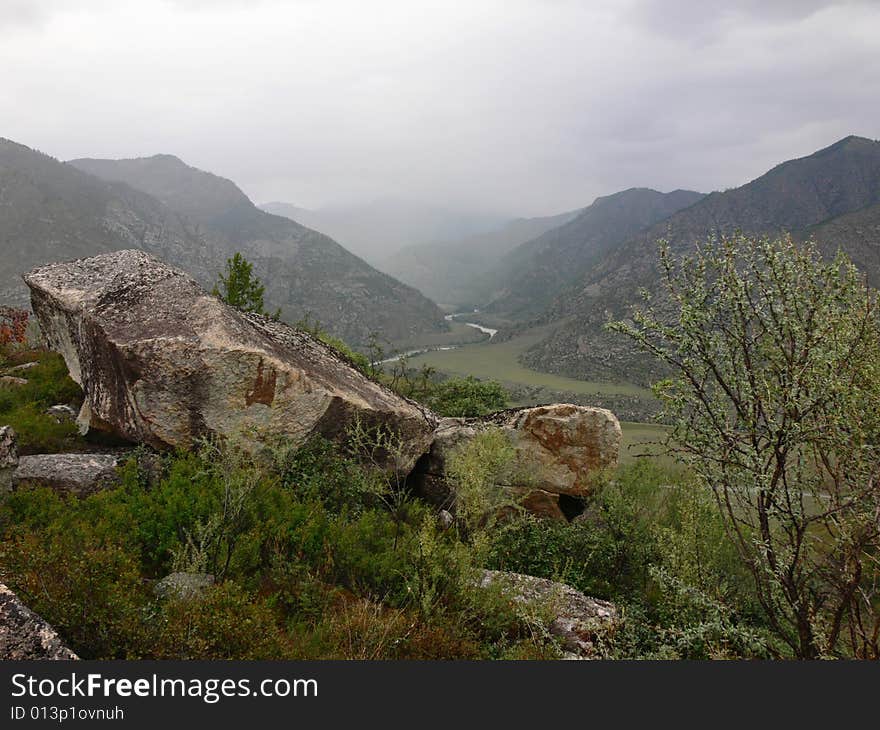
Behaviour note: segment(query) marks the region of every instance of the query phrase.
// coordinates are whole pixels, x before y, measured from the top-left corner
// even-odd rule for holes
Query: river
[[[401,359],[423,354],[428,352],[454,350],[461,346],[452,344],[451,346],[441,346],[429,347],[406,351],[385,359],[381,360],[373,364],[382,364],[395,362]],[[488,340],[490,340],[497,334],[498,330],[481,325],[477,323],[469,322],[462,322],[460,323],[478,330],[483,333],[489,335]],[[457,321],[457,317],[469,315],[477,312],[477,309],[472,312],[464,312],[448,314],[443,318],[447,321]]]

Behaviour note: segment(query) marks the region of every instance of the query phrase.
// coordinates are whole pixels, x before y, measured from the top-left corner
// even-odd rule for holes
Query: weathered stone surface
[[[0,387],[19,387],[27,384],[28,380],[24,378],[6,375],[0,377]]]
[[[178,572],[167,575],[154,586],[154,593],[161,598],[174,598],[184,600],[188,600],[199,597],[206,590],[215,584],[215,579],[212,574],[202,573]]]
[[[387,427],[399,433],[403,443],[395,465],[386,457],[384,465],[408,471],[429,446],[436,421],[432,414],[364,376],[329,347],[283,323],[237,311],[204,292],[191,277],[140,251],[122,251],[90,258],[38,268],[23,277],[31,290],[32,306],[48,345],[63,354],[72,378],[82,386],[86,398],[78,419],[83,426],[113,431],[124,438],[158,447],[189,447],[195,439],[206,434],[238,435],[253,443],[282,435],[298,445],[316,433],[340,441],[357,418],[368,427]]]
[[[482,418],[472,419],[445,418],[439,424],[429,453],[418,462],[410,481],[416,492],[433,503],[446,508],[455,501],[452,489],[445,479],[447,461],[451,453],[483,430],[492,426],[498,427],[507,434],[516,451],[516,467],[512,473],[523,475],[523,482],[499,485],[511,488],[513,494],[521,497],[524,506],[537,514],[558,519],[566,517],[559,503],[562,494],[568,497],[581,497],[588,494],[597,471],[617,466],[621,439],[621,430],[617,418],[609,410],[570,404],[555,404],[544,406],[504,411]]]
[[[589,597],[565,584],[518,573],[485,570],[481,580],[481,586],[498,585],[504,594],[518,603],[540,606],[546,608],[552,617],[548,628],[551,634],[560,638],[564,651],[576,658],[596,658],[599,650],[598,642],[613,631],[618,619],[618,611],[613,603]]]
[[[518,503],[525,509],[536,516],[557,521],[566,521],[567,519],[560,505],[559,501],[560,495],[539,489],[535,490],[522,490],[524,493],[518,496]]]
[[[118,481],[116,467],[120,459],[120,454],[74,454],[41,454],[20,457],[18,466],[13,475],[13,486],[17,487],[24,483],[46,486],[59,492],[84,496],[116,485]]]
[[[77,655],[65,646],[53,628],[39,616],[24,605],[8,587],[0,582],[0,660],[78,660]]]
[[[0,428],[0,493],[7,491],[11,488],[13,479],[13,474],[19,463],[19,457],[17,449],[17,437],[12,427],[7,425]]]

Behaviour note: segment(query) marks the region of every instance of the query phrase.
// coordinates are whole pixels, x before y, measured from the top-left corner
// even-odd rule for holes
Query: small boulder
[[[27,385],[28,380],[24,378],[13,376],[5,375],[0,377],[0,387],[11,388]]]
[[[597,472],[617,466],[621,439],[621,429],[617,417],[606,409],[568,404],[554,404],[538,407],[507,410],[479,418],[445,418],[439,423],[429,452],[419,461],[409,480],[416,494],[441,507],[448,508],[454,503],[454,489],[446,478],[447,460],[454,451],[485,429],[495,427],[506,433],[515,451],[515,475],[521,475],[521,481],[498,485],[506,488],[527,509],[537,515],[557,519],[566,519],[570,516],[562,505],[562,500],[575,501],[589,493]]]
[[[65,645],[54,629],[49,624],[23,604],[8,587],[0,582],[0,660],[75,660],[79,657]]]
[[[586,596],[568,585],[519,573],[485,570],[480,581],[481,588],[496,584],[505,596],[518,603],[536,605],[546,608],[552,617],[548,632],[560,639],[567,658],[598,658],[600,651],[600,641],[614,631],[619,615],[615,604]]]
[[[117,485],[119,480],[116,468],[120,461],[120,454],[71,453],[73,454],[41,454],[20,457],[18,466],[13,475],[13,488],[25,483],[49,487],[58,492],[84,496]]]
[[[46,409],[45,414],[53,418],[58,423],[73,423],[76,421],[77,413],[73,407],[65,404],[57,404]]]
[[[445,531],[452,527],[454,523],[455,519],[453,515],[447,510],[444,509],[439,511],[438,516],[438,522],[440,529]]]
[[[37,361],[31,361],[7,369],[7,373],[20,372],[25,371],[38,366],[40,363]]]
[[[177,572],[168,575],[158,581],[154,587],[154,592],[158,598],[171,598],[181,600],[191,600],[199,597],[216,582],[213,575],[205,573]]]
[[[0,427],[0,493],[11,490],[14,472],[19,463],[19,457],[17,449],[17,437],[15,431],[9,425]]]

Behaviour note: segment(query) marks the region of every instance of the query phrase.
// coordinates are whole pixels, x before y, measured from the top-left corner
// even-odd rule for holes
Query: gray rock
[[[19,457],[17,449],[17,437],[15,431],[9,425],[0,427],[0,493],[10,491],[13,481],[13,474],[19,463]]]
[[[77,411],[71,406],[63,404],[56,404],[46,409],[45,414],[51,416],[57,423],[75,422],[77,417]]]
[[[24,378],[6,375],[0,377],[0,387],[5,387],[12,388],[27,385],[28,380]]]
[[[114,486],[118,483],[117,465],[120,461],[120,454],[45,454],[25,456],[20,457],[18,466],[13,475],[13,488],[25,483],[49,487],[58,492],[84,496]]]
[[[515,466],[510,483],[502,484],[528,510],[537,515],[557,519],[567,519],[559,501],[565,497],[581,498],[589,493],[597,473],[604,469],[617,467],[621,438],[620,424],[614,414],[605,409],[569,404],[554,404],[540,407],[507,410],[484,417],[467,419],[445,418],[440,421],[429,453],[420,460],[410,478],[410,483],[417,494],[443,508],[450,508],[454,502],[454,488],[446,479],[446,464],[450,455],[483,430],[494,426],[506,433],[515,451]]]
[[[34,361],[30,362],[27,362],[7,369],[7,373],[19,372],[28,370],[39,365],[39,361]]]
[[[23,277],[31,290],[32,307],[49,346],[63,354],[72,378],[82,386],[85,398],[78,420],[85,427],[112,431],[125,439],[158,447],[187,447],[204,434],[240,437],[246,443],[254,444],[283,437],[295,447],[315,435],[343,441],[356,421],[371,429],[390,430],[400,435],[401,446],[394,453],[375,454],[381,466],[407,473],[430,444],[436,421],[432,413],[364,376],[336,352],[305,333],[265,317],[239,312],[204,292],[191,277],[142,252],[129,250],[38,268]]]
[[[567,658],[597,658],[601,652],[600,641],[613,632],[619,619],[619,613],[614,603],[589,597],[565,584],[518,573],[485,570],[480,581],[480,587],[499,586],[503,594],[518,603],[546,610],[551,617],[549,632],[560,639]]]
[[[189,600],[200,597],[207,589],[214,585],[215,579],[212,574],[202,573],[177,572],[168,575],[158,581],[154,588],[155,594],[161,598],[173,598],[183,600]]]
[[[453,515],[447,510],[443,509],[438,514],[438,522],[442,530],[448,530],[454,523],[455,519]]]
[[[25,606],[8,587],[0,582],[0,660],[75,660],[79,657],[66,646],[53,628],[39,616]]]

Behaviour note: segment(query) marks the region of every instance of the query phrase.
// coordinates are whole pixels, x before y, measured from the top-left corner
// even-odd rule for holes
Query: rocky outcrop
[[[39,616],[24,605],[8,587],[0,583],[0,660],[78,660],[77,655],[65,646],[53,628]]]
[[[613,603],[586,596],[568,585],[524,574],[485,570],[480,583],[483,588],[493,585],[497,586],[504,595],[516,602],[548,613],[550,617],[549,632],[560,639],[566,658],[597,658],[600,653],[600,642],[613,632],[619,617],[617,609]]]
[[[4,426],[0,428],[0,493],[8,491],[12,486],[14,472],[19,463],[19,457],[17,449],[17,437],[15,432],[11,426]]]
[[[486,428],[497,427],[506,434],[515,450],[516,467],[512,472],[514,481],[504,484],[526,509],[541,516],[564,520],[577,514],[578,500],[589,493],[597,472],[617,465],[621,438],[620,424],[614,414],[604,409],[568,404],[556,404],[504,411],[483,418],[469,419],[445,418],[440,423],[429,453],[418,462],[410,481],[416,492],[433,503],[446,508],[454,503],[453,487],[446,478],[447,461],[452,453]]]
[[[27,379],[19,377],[7,375],[0,376],[0,387],[12,388],[27,385],[28,381]]]
[[[84,496],[117,485],[119,481],[116,468],[121,458],[119,454],[64,453],[60,454],[40,454],[20,457],[18,466],[13,475],[13,486],[17,488],[24,483],[48,487],[60,493],[68,493],[78,496]]]
[[[23,277],[31,290],[32,307],[49,346],[63,354],[72,378],[82,386],[85,399],[78,418],[81,427],[108,430],[128,440],[158,447],[187,447],[204,434],[241,437],[248,444],[283,436],[296,446],[315,434],[342,441],[357,420],[366,428],[392,430],[401,436],[396,455],[377,454],[380,464],[407,472],[431,444],[436,419],[426,410],[370,380],[332,350],[305,333],[268,318],[239,312],[206,293],[191,277],[140,251],[124,251],[38,268]]]

